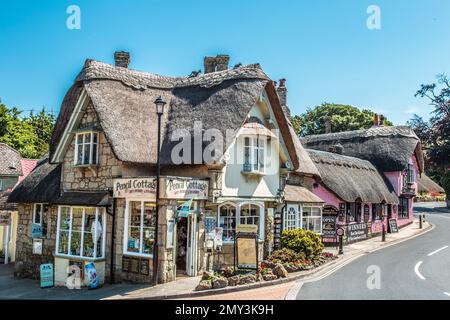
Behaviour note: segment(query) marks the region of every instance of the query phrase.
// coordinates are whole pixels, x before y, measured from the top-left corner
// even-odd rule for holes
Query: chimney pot
[[[381,127],[385,125],[384,122],[385,124],[385,120],[384,115],[381,114],[379,117],[379,126],[381,126]]]
[[[280,79],[279,82],[279,86],[280,88],[284,88],[285,86],[286,79],[282,78],[284,79]]]
[[[332,132],[332,121],[330,117],[327,117],[325,120],[325,133],[327,134]]]
[[[119,67],[128,68],[128,67],[130,63],[130,56],[129,52],[121,51],[117,51],[114,53],[115,65],[115,66]]]

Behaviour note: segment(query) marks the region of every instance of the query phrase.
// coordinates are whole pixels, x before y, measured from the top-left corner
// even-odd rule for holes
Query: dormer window
[[[265,167],[265,156],[264,158],[266,142],[266,137],[250,136],[246,136],[248,137],[244,137],[244,156],[243,173],[264,173]]]
[[[74,161],[75,165],[98,165],[98,139],[99,135],[98,132],[84,132],[76,134],[75,151]]]

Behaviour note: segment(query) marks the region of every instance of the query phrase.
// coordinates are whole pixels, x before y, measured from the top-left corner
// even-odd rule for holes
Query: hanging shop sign
[[[54,285],[54,271],[53,264],[41,264],[40,267],[40,287],[42,288],[46,288],[53,287]]]
[[[390,233],[397,233],[398,231],[397,220],[395,219],[389,219],[389,225]]]
[[[274,217],[274,249],[276,250],[281,248],[281,242],[282,224],[282,220],[281,216],[282,216],[281,212],[275,212]]]
[[[156,179],[152,177],[148,178],[133,178],[119,179],[115,179],[113,183],[113,196],[117,198],[125,198],[130,197],[137,198],[156,199]]]
[[[337,216],[335,215],[323,215],[322,218],[322,237],[325,238],[336,238],[336,228]]]
[[[165,192],[163,193],[163,197],[169,199],[185,199],[204,200],[208,199],[208,189],[209,185],[208,181],[204,180],[192,179],[181,179],[169,178],[165,178]]]
[[[244,269],[248,269],[257,270],[258,266],[258,246],[256,234],[239,234],[239,232],[236,236],[235,245],[235,268]]]
[[[194,200],[190,199],[186,201],[180,206],[180,207],[177,211],[177,217],[182,217],[187,218],[189,215],[191,208],[191,206],[193,201]]]
[[[0,211],[0,226],[8,226],[10,223],[10,213],[7,211]]]
[[[329,205],[325,205],[322,210],[322,214],[325,215],[336,215],[338,214],[338,210],[335,206]]]
[[[347,227],[347,242],[353,242],[368,239],[368,227],[366,223],[357,223],[353,224],[349,224]]]
[[[99,277],[96,271],[95,266],[93,262],[91,262],[86,264],[85,265],[85,274],[88,281],[88,285],[89,289],[95,289],[100,287],[100,284]]]

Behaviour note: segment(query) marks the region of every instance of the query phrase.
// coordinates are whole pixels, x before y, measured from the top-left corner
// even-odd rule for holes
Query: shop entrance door
[[[176,227],[177,231],[176,232],[176,266],[177,276],[181,276],[186,275],[186,266],[187,266],[186,262],[187,250],[188,218],[181,217],[178,221]]]
[[[186,271],[188,276],[197,276],[197,259],[198,237],[198,217],[195,212],[190,214],[188,218],[188,228],[187,251],[187,260],[186,258],[187,266]]]

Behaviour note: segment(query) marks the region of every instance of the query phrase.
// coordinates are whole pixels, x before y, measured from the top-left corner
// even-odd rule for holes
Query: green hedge
[[[286,248],[302,254],[307,258],[312,260],[320,257],[324,248],[320,235],[315,233],[311,231],[306,231],[302,229],[297,229],[293,230],[283,230],[281,237],[281,244],[282,248]]]

